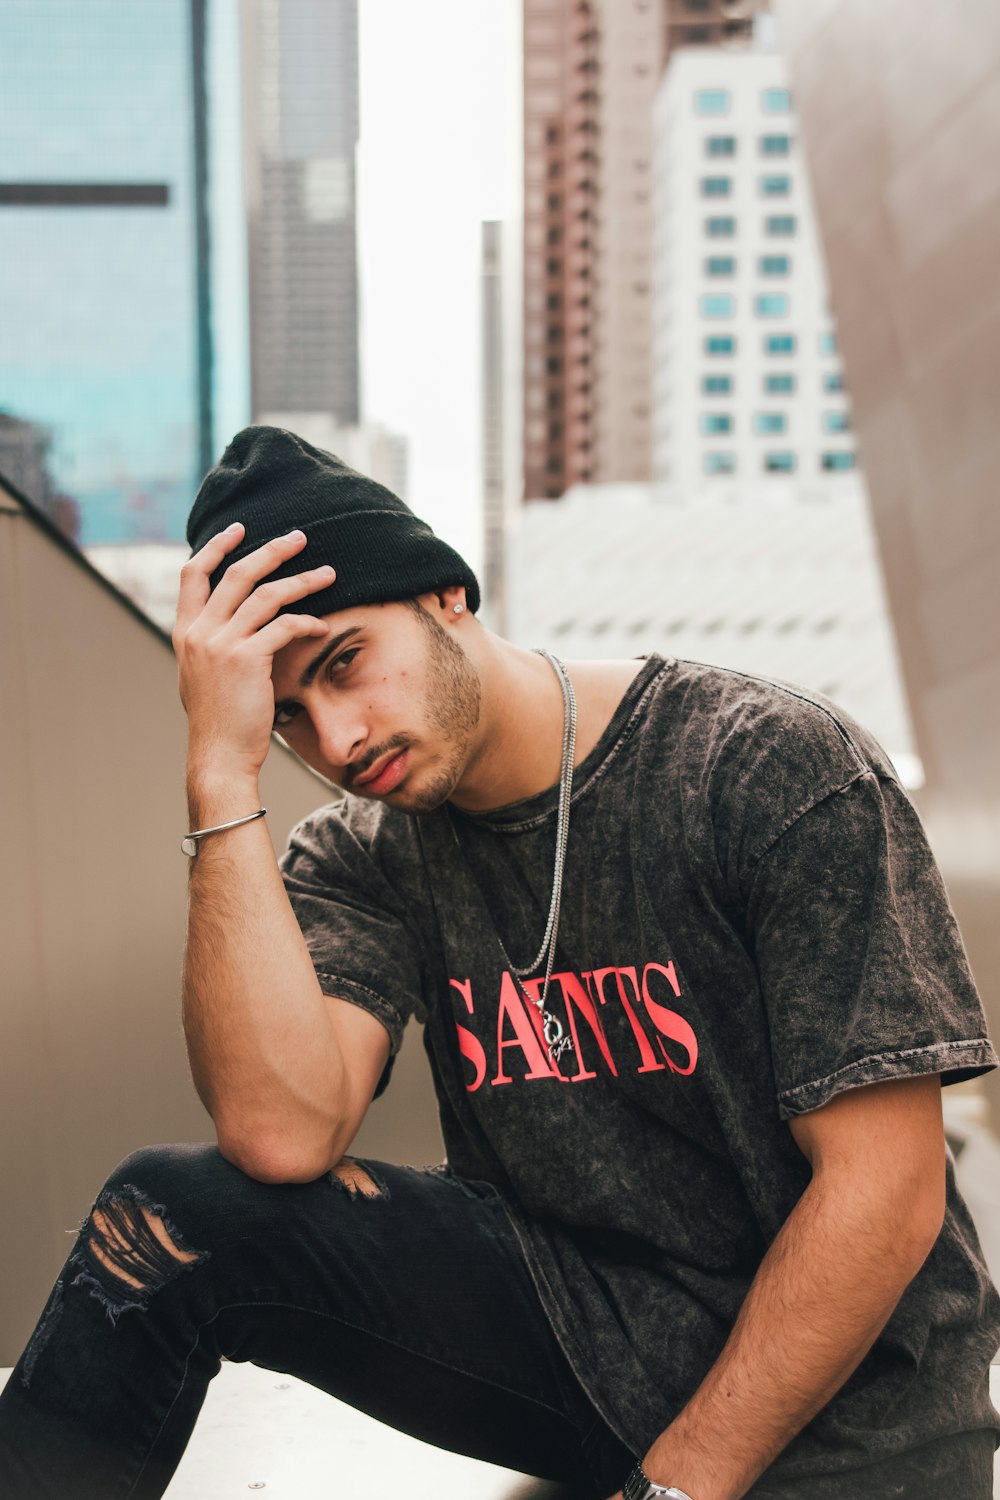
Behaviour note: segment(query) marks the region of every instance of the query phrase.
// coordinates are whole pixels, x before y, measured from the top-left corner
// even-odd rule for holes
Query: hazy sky
[[[409,504],[479,567],[481,555],[481,487],[479,467],[479,227],[482,219],[509,215],[515,205],[520,161],[516,128],[519,111],[518,0],[359,0],[361,115],[359,163],[359,260],[361,277],[363,402],[366,416],[404,433],[410,440]]]

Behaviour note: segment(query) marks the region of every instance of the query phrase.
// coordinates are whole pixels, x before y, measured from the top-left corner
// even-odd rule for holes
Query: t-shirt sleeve
[[[360,1006],[378,1019],[389,1033],[392,1057],[398,1051],[406,1022],[412,1014],[424,1020],[424,953],[407,903],[386,867],[386,851],[378,829],[361,819],[355,828],[339,803],[317,812],[294,829],[280,866],[292,908],[302,931],[323,992]]]
[[[916,812],[898,783],[869,771],[807,809],[761,855],[750,876],[746,907],[748,934],[767,1010],[780,1116],[786,1118],[816,1109],[844,1090],[898,1077],[940,1073],[944,1084],[974,1077],[998,1065],[981,1006],[945,891]]]

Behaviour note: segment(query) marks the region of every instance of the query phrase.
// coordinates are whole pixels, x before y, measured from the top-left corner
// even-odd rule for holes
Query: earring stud
[[[457,604],[453,606],[453,614],[459,615],[464,612],[464,606],[461,604]]]

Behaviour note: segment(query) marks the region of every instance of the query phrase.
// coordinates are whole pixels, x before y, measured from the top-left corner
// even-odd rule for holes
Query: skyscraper
[[[358,423],[359,407],[355,152],[358,136],[357,0],[248,0],[244,8],[245,132],[251,324],[252,406],[254,414],[321,413],[342,425]]]
[[[664,49],[663,58],[664,65],[674,51],[682,47],[703,46],[745,46],[752,36],[755,14],[768,8],[768,0],[663,0]]]
[[[805,483],[854,469],[855,448],[804,161],[783,60],[772,52],[681,49],[673,55],[659,92],[655,116],[654,349],[654,478],[689,486],[734,479],[742,487],[764,476],[797,476]]]
[[[524,0],[524,293],[523,418],[524,492],[527,498],[556,498],[573,482],[590,480],[593,472],[593,311],[596,256],[595,235],[598,123],[596,3],[585,0]]]
[[[484,539],[482,577],[484,606],[493,628],[505,634],[505,544],[504,405],[503,253],[503,224],[498,221],[484,221],[482,225],[481,258],[481,424]]]
[[[181,535],[191,495],[211,458],[211,354],[208,257],[205,0],[87,0],[7,0],[0,13],[0,410],[13,418],[42,426],[51,437],[48,460],[54,486],[80,505],[82,541]]]
[[[651,287],[653,106],[661,73],[672,51],[684,47],[745,46],[752,34],[753,18],[764,0],[551,0],[524,0],[524,498],[556,498],[573,482],[645,479],[651,474]]]

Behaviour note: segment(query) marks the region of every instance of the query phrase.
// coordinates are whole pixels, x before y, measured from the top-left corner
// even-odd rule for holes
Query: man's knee
[[[85,1285],[102,1304],[113,1323],[127,1309],[146,1309],[151,1298],[182,1274],[209,1259],[209,1251],[197,1244],[198,1232],[190,1222],[189,1202],[193,1188],[205,1202],[205,1171],[217,1170],[221,1160],[214,1146],[146,1146],[127,1157],[109,1177],[82,1226],[72,1263],[76,1272],[72,1285]]]

